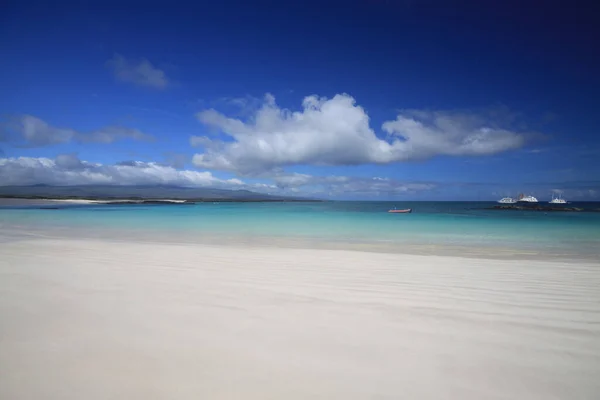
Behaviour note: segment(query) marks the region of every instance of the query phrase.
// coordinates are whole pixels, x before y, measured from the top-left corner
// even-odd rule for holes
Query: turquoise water
[[[600,213],[589,212],[573,213],[484,210],[495,203],[453,202],[418,202],[414,203],[364,202],[317,202],[313,203],[203,203],[192,205],[110,205],[60,206],[59,210],[34,207],[0,207],[0,222],[3,228],[16,227],[47,227],[67,229],[126,230],[131,233],[140,232],[167,235],[212,235],[216,237],[233,237],[307,239],[318,241],[375,243],[393,246],[412,245],[477,246],[551,251],[567,254],[600,255]],[[394,208],[413,208],[412,214],[388,214],[387,209]],[[587,203],[573,206],[600,208],[599,204]]]

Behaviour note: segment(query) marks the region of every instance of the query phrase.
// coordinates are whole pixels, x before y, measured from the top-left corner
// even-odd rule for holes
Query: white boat
[[[530,195],[526,196],[522,194],[520,194],[518,200],[519,202],[536,203],[538,202],[538,199],[535,197]]]
[[[505,197],[499,200],[498,199],[498,203],[505,204],[514,204],[518,201],[510,197]]]
[[[554,195],[549,203],[552,204],[565,204],[568,202],[564,199],[559,195],[559,197],[554,197]]]

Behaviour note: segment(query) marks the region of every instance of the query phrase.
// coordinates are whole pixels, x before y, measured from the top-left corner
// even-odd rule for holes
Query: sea
[[[98,237],[115,240],[165,241],[225,245],[229,244],[340,249],[356,249],[364,251],[393,252],[436,255],[443,254],[499,258],[545,258],[559,260],[600,260],[600,211],[600,203],[571,203],[566,206],[583,208],[588,212],[556,212],[505,210],[493,210],[494,202],[392,202],[326,201],[322,202],[262,202],[254,203],[208,202],[192,204],[42,204],[0,203],[0,227],[2,240],[18,239],[29,236],[58,237],[68,236],[85,237]],[[386,212],[393,208],[412,208],[411,214],[393,214]]]

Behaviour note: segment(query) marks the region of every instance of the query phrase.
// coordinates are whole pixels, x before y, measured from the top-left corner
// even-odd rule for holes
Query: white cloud
[[[164,185],[229,189],[242,189],[269,194],[325,198],[376,198],[380,197],[391,198],[421,196],[432,198],[454,197],[468,199],[474,192],[499,194],[490,196],[490,200],[519,191],[499,184],[447,182],[443,183],[429,182],[405,182],[383,177],[317,176],[312,175],[279,171],[268,179],[264,175],[262,179],[266,182],[249,183],[238,179],[220,179],[205,171],[179,170],[173,167],[153,162],[129,161],[111,165],[101,164],[80,160],[75,154],[62,154],[55,159],[26,157],[12,158],[0,158],[0,186],[45,184],[50,185],[79,185],[94,184],[117,185]],[[597,181],[583,181],[564,183],[544,183],[526,184],[535,188],[530,191],[539,198],[548,198],[551,192],[560,193],[571,201],[597,199],[600,189]],[[551,190],[557,187],[565,188]]]
[[[203,172],[187,170],[178,170],[172,167],[152,162],[143,162],[137,161],[112,165],[106,165],[79,160],[74,154],[59,155],[56,159],[23,157],[13,158],[0,158],[0,185],[30,185],[37,184],[60,185],[104,184],[125,185],[164,184],[191,187],[203,187],[240,188],[244,183],[238,179],[221,180],[215,177],[209,172]]]
[[[230,189],[243,189],[277,195],[295,195],[320,197],[354,195],[362,195],[369,196],[410,194],[430,190],[436,187],[434,183],[401,182],[385,178],[370,178],[339,176],[314,176],[305,174],[280,172],[270,177],[270,182],[247,183],[239,179],[220,179],[205,171],[181,170],[165,165],[153,162],[127,161],[111,165],[107,165],[80,160],[75,154],[61,154],[54,159],[25,157],[11,158],[0,158],[0,186],[45,184],[50,185],[80,185],[95,184],[118,185],[165,185]]]
[[[190,139],[190,145],[194,147],[201,147],[199,146],[206,147],[211,147],[214,141],[210,138],[205,136],[191,136]]]
[[[438,155],[461,156],[470,156],[489,155],[519,148],[524,145],[525,141],[524,135],[509,130],[491,127],[489,122],[478,116],[441,112],[409,112],[404,115],[400,114],[394,121],[388,121],[383,124],[382,129],[393,138],[400,138],[402,142],[396,142],[397,146],[395,156],[397,161],[428,158]]]
[[[280,172],[273,176],[273,180],[277,186],[283,190],[288,190],[297,192],[301,190],[306,193],[328,193],[329,195],[336,196],[347,194],[376,196],[381,195],[389,195],[412,194],[419,192],[431,190],[437,187],[436,183],[420,182],[402,182],[387,178],[377,177],[370,178],[332,175],[328,176],[314,176],[306,174]]]
[[[284,166],[304,164],[321,165],[355,165],[369,163],[384,164],[433,157],[438,155],[461,156],[489,155],[521,147],[525,141],[524,135],[498,126],[496,121],[474,115],[445,112],[422,112],[412,111],[400,113],[395,120],[385,122],[381,127],[388,135],[386,139],[379,138],[370,126],[368,114],[349,95],[339,94],[330,99],[313,96],[306,97],[302,104],[302,111],[296,112],[279,108],[270,94],[266,96],[263,106],[247,121],[229,117],[213,109],[198,112],[197,117],[202,124],[217,130],[230,137],[232,141],[222,141],[206,137],[193,136],[190,141],[192,145],[204,147],[204,152],[195,155],[192,162],[199,167],[233,171],[244,174],[271,170]]]
[[[144,133],[137,129],[118,126],[109,126],[104,128],[86,133],[78,133],[76,139],[81,142],[109,144],[115,141],[129,139],[141,141],[146,140],[151,140],[152,136]]]
[[[186,154],[177,152],[167,151],[164,155],[166,162],[169,166],[180,169],[184,168],[186,164],[190,161],[190,156]]]
[[[37,117],[29,115],[23,115],[16,119],[13,130],[19,134],[25,142],[25,145],[29,147],[40,147],[60,144],[72,141],[76,141],[84,143],[97,143],[108,144],[118,140],[130,139],[133,140],[151,140],[153,137],[136,129],[117,126],[109,126],[89,132],[80,132],[73,129],[53,127],[46,122]]]
[[[235,115],[242,116],[248,116],[255,113],[262,107],[263,103],[263,99],[248,95],[242,97],[225,97],[218,99],[211,103],[215,106],[224,106],[233,109]]]
[[[275,176],[273,179],[277,186],[282,187],[295,187],[307,185],[314,181],[314,177],[310,175],[297,173],[286,173]]]
[[[44,121],[36,117],[28,115],[25,115],[20,118],[20,125],[17,129],[22,134],[23,138],[29,145],[38,147],[63,143],[70,141],[77,133],[76,131],[66,128],[60,128],[52,127]]]
[[[88,163],[83,162],[74,154],[61,154],[56,157],[54,161],[55,165],[59,168],[67,170],[71,170],[84,169]]]
[[[165,89],[170,83],[164,71],[154,66],[146,59],[136,60],[129,60],[119,54],[115,54],[113,58],[107,61],[106,65],[112,69],[117,79],[123,82],[131,83],[136,85],[149,87],[159,89]]]

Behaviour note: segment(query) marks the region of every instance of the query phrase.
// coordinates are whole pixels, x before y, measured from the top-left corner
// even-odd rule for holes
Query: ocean
[[[459,255],[541,257],[564,259],[600,259],[600,212],[546,212],[485,209],[497,204],[492,202],[329,202],[243,203],[211,203],[160,205],[88,205],[54,204],[47,206],[14,204],[0,206],[0,224],[4,239],[27,234],[100,236],[117,238],[121,235],[142,240],[200,241],[217,244],[231,241],[254,244],[299,247],[358,248],[362,250],[434,254],[451,253]],[[573,203],[568,206],[595,209],[600,208],[600,203]],[[413,208],[412,214],[391,214],[386,211],[395,208]]]

